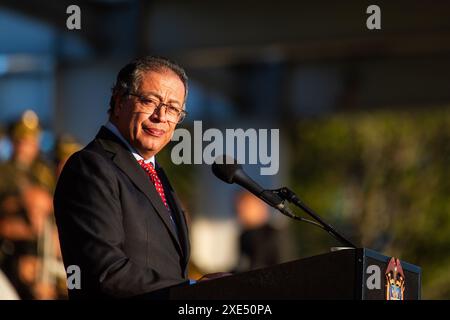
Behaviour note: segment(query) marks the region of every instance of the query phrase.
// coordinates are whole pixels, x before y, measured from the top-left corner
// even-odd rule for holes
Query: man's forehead
[[[156,71],[150,70],[142,74],[142,77],[139,85],[139,89],[142,94],[150,94],[158,96],[161,94],[171,94],[175,98],[181,102],[182,102],[185,96],[185,88],[184,84],[178,76],[177,74],[170,70],[164,71]]]

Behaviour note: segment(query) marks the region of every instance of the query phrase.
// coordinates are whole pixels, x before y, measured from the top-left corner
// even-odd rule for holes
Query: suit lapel
[[[155,188],[146,173],[140,166],[127,147],[106,128],[102,127],[97,137],[105,150],[114,154],[112,159],[117,166],[125,173],[139,190],[146,195],[155,210],[162,220],[169,231],[173,239],[177,245],[178,250],[183,253],[177,233],[170,219],[170,213],[168,212]]]
[[[185,262],[187,264],[189,257],[190,253],[189,242],[189,236],[187,223],[184,210],[183,210],[179,201],[178,197],[172,187],[163,169],[157,163],[156,169],[164,187],[166,193],[166,197],[169,202],[170,207],[173,208],[173,212],[172,212],[175,217],[178,226],[180,230],[180,238],[183,249],[184,250]]]

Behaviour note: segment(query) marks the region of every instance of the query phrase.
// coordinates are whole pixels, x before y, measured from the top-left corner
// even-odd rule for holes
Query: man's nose
[[[157,120],[160,122],[167,122],[166,113],[167,108],[163,105],[161,105],[155,109],[150,118],[153,120]]]

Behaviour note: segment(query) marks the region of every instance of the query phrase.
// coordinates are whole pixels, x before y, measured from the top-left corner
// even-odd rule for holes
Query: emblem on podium
[[[405,282],[405,278],[402,266],[400,260],[392,257],[389,262],[388,266],[385,273],[386,279],[386,300],[404,300]]]

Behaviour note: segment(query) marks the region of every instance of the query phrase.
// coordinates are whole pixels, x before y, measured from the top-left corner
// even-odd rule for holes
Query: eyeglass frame
[[[160,100],[158,104],[155,108],[151,114],[152,115],[153,115],[155,111],[160,109],[163,105],[164,106],[166,107],[166,111],[167,113],[167,108],[170,107],[179,110],[180,112],[178,116],[181,120],[180,119],[176,122],[171,121],[167,121],[170,122],[178,124],[182,122],[188,114],[189,113],[185,110],[177,107],[175,107],[169,104],[167,104],[161,101]],[[147,97],[141,94],[129,92],[128,91],[127,95],[132,96],[134,96],[142,100],[145,98],[150,101],[149,97]]]

